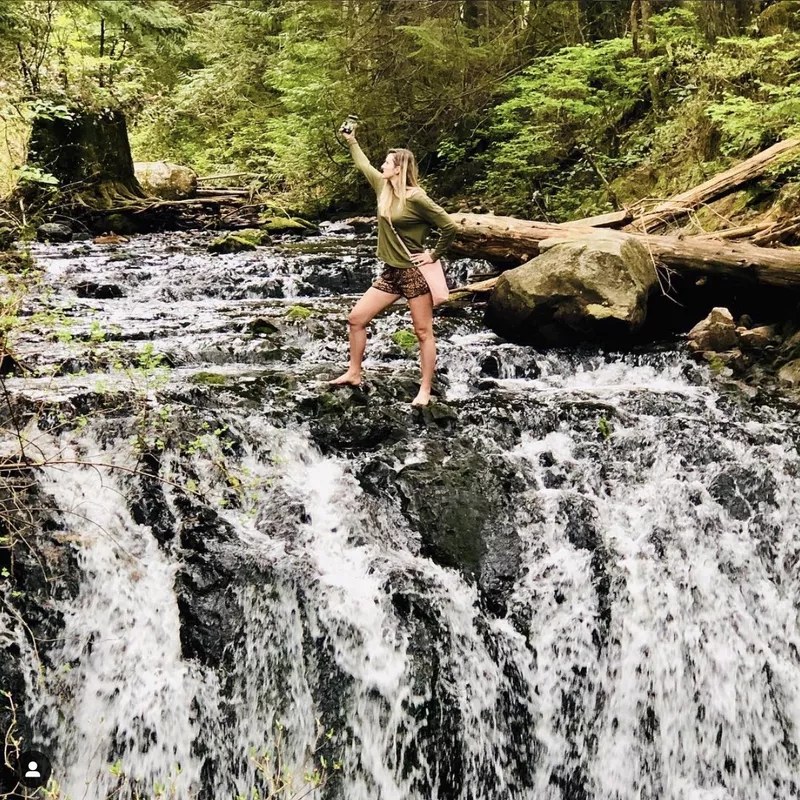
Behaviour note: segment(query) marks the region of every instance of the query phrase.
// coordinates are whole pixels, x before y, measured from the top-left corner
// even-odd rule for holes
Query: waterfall
[[[50,500],[61,546],[76,553],[78,594],[53,602],[63,619],[60,640],[47,645],[41,681],[35,654],[10,614],[0,610],[0,643],[15,641],[28,690],[23,705],[40,745],[50,753],[63,798],[195,797],[233,800],[267,788],[264,767],[279,751],[299,788],[315,766],[330,777],[321,796],[351,800],[663,800],[765,800],[796,795],[800,738],[800,629],[798,625],[798,457],[795,411],[778,403],[758,406],[721,390],[708,371],[690,362],[678,344],[623,353],[594,349],[540,353],[502,341],[481,327],[479,314],[438,318],[442,402],[429,412],[412,411],[399,393],[416,378],[416,358],[392,342],[394,331],[411,328],[407,307],[394,308],[374,326],[369,344],[366,389],[329,391],[323,381],[346,359],[343,314],[351,299],[333,296],[345,266],[357,286],[370,252],[358,238],[316,240],[314,255],[273,250],[214,260],[203,256],[193,238],[144,236],[124,251],[147,277],[104,258],[72,259],[64,247],[39,248],[42,261],[59,280],[100,278],[138,287],[126,298],[98,302],[97,317],[122,330],[118,359],[139,348],[142,329],[175,364],[165,385],[149,392],[150,421],[165,409],[161,449],[146,462],[130,439],[143,419],[130,411],[96,416],[80,427],[40,426],[39,446],[68,463],[41,471],[39,488]],[[94,377],[66,373],[45,380],[13,379],[8,389],[74,415],[79,398],[95,398]],[[238,266],[243,270],[234,288],[203,289]],[[253,317],[274,321],[277,334],[248,335]],[[150,320],[144,307],[172,293],[181,299],[160,304],[161,318]],[[279,277],[288,287],[282,296],[263,296],[264,284]],[[313,312],[301,322],[286,315],[286,309],[300,301]],[[154,464],[165,484],[143,476]],[[325,245],[337,257],[320,264]]]

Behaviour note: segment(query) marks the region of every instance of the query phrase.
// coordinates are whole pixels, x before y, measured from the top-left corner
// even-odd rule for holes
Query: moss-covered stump
[[[96,113],[73,107],[64,117],[38,117],[33,120],[29,148],[28,163],[54,176],[62,187],[71,187],[70,193],[76,202],[98,209],[112,208],[124,201],[140,201],[145,195],[135,176],[125,117],[119,112]]]

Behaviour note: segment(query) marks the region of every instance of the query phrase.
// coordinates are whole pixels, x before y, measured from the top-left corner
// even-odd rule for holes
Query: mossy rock
[[[268,320],[261,318],[257,318],[248,323],[248,328],[251,333],[255,335],[266,335],[270,336],[279,332],[278,327]]]
[[[306,234],[314,232],[318,232],[318,227],[314,224],[299,217],[291,217],[291,218],[271,216],[272,217],[265,217],[260,220],[261,229],[271,234]]]
[[[298,305],[294,305],[286,311],[285,317],[290,320],[304,320],[314,315],[314,311],[304,306]]]
[[[267,245],[271,244],[271,238],[266,231],[252,228],[254,229],[246,229],[235,232],[235,236],[239,237],[251,242],[257,246]]]
[[[391,339],[396,344],[405,351],[411,351],[418,343],[417,337],[413,332],[406,330],[399,330],[392,334]]]
[[[236,234],[227,234],[218,238],[208,246],[208,251],[212,253],[225,254],[253,251],[257,248],[257,244],[250,239],[238,233]]]
[[[216,373],[203,371],[190,376],[189,382],[198,385],[221,385],[225,383],[227,379],[226,376]]]
[[[780,34],[788,30],[795,31],[800,30],[800,0],[779,0],[767,8],[758,16],[757,21],[759,32],[764,36],[770,36]]]

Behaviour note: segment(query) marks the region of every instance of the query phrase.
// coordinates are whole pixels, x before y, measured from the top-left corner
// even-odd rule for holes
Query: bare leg
[[[419,392],[412,402],[412,405],[422,406],[427,405],[430,399],[432,379],[434,374],[436,361],[436,346],[433,331],[433,310],[432,297],[430,293],[409,300],[409,305],[415,332],[419,341],[421,366],[421,380]]]
[[[397,300],[401,295],[386,292],[370,287],[359,300],[353,308],[348,318],[349,330],[350,362],[348,371],[336,379],[329,382],[334,385],[347,384],[358,386],[361,382],[361,366],[366,343],[366,325],[381,311]]]

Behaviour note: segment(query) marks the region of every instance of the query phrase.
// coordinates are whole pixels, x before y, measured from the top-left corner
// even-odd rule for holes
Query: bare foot
[[[348,371],[336,379],[329,381],[329,385],[341,385],[348,384],[354,386],[359,386],[362,380],[361,373],[359,373],[348,370]]]
[[[426,390],[420,389],[417,395],[411,403],[412,406],[425,406],[429,403],[431,394],[430,390]]]

